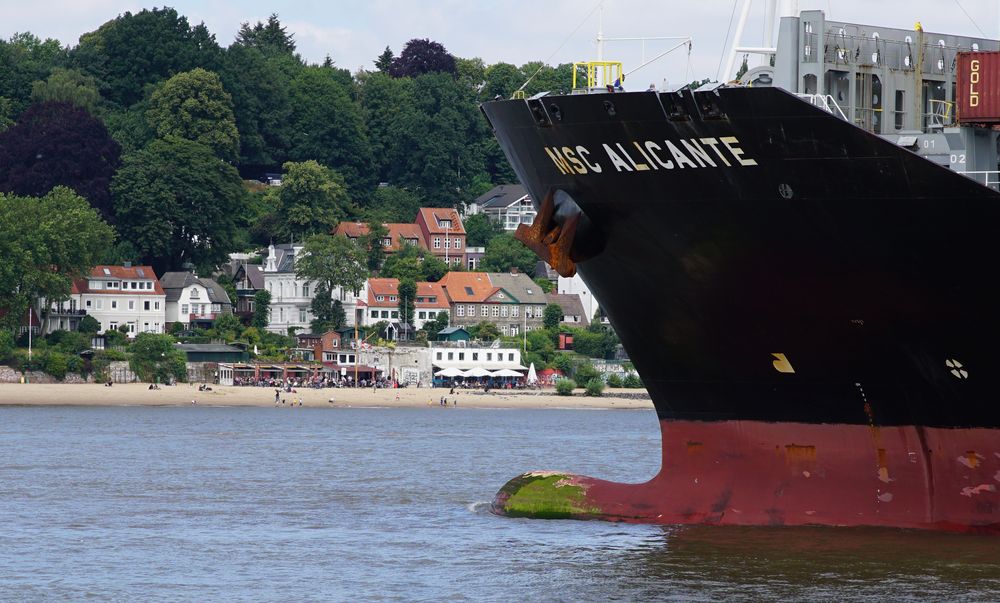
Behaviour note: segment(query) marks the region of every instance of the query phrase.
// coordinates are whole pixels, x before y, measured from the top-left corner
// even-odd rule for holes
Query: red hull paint
[[[926,428],[910,426],[882,427],[738,421],[706,422],[662,420],[663,447],[661,472],[645,484],[621,484],[581,477],[571,480],[584,488],[587,503],[602,510],[596,517],[610,520],[672,524],[892,526],[896,527],[1000,532],[1000,430]]]

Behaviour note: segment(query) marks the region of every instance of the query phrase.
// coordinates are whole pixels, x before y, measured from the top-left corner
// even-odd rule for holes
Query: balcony
[[[189,322],[204,321],[213,321],[219,316],[215,313],[209,313],[197,314],[193,313],[189,315]]]
[[[81,317],[87,314],[86,310],[82,309],[74,309],[56,308],[50,310],[49,315],[56,317]]]

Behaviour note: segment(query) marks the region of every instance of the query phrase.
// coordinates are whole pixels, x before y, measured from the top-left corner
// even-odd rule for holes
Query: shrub
[[[87,315],[80,320],[78,327],[79,333],[92,334],[96,334],[100,328],[100,324],[93,316]]]
[[[64,354],[53,351],[47,354],[43,360],[44,372],[54,377],[59,380],[63,380],[67,371],[67,358]]]
[[[15,347],[14,337],[12,331],[4,329],[0,331],[0,363],[9,361],[8,360],[12,357]]]
[[[67,372],[83,375],[85,366],[82,358],[77,355],[68,355],[66,362],[66,368]]]
[[[619,388],[623,387],[623,379],[616,374],[609,374],[607,380],[607,386],[610,388]]]
[[[600,397],[604,389],[604,383],[600,378],[589,380],[585,385],[586,396],[591,396]]]
[[[629,373],[624,380],[623,385],[627,388],[642,388],[643,384],[639,376],[635,373]]]
[[[558,395],[567,396],[572,396],[577,384],[573,379],[558,379],[555,383],[555,388]]]
[[[588,361],[580,364],[575,370],[574,377],[578,382],[586,384],[592,380],[601,378],[597,370]]]

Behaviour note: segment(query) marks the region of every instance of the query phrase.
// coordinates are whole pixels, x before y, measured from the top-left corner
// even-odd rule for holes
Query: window
[[[383,295],[377,295],[376,297],[376,301],[383,301],[385,300],[385,296]]]
[[[111,274],[109,268],[105,267],[101,269],[103,270],[103,272],[106,276],[110,276]]]
[[[456,249],[460,249],[461,247],[461,239],[459,238],[455,238],[453,239],[454,243],[454,248]]]
[[[136,333],[136,323],[134,322],[128,322],[128,330],[129,334],[133,334]]]
[[[510,326],[510,332],[511,336],[517,336],[519,333],[519,329],[518,325],[514,324],[513,324],[511,325]]]
[[[452,221],[449,219],[439,219],[438,222],[440,227],[448,229],[452,228]]]
[[[390,295],[389,297],[389,301],[393,302],[397,301],[397,296],[393,295]]]
[[[526,306],[525,309],[525,317],[528,318],[532,318],[532,310],[531,306]]]
[[[500,313],[500,308],[497,304],[492,307],[492,316],[495,317],[499,317]]]
[[[426,319],[426,312],[422,311],[421,310],[418,314],[418,318],[421,319]]]
[[[112,330],[117,330],[119,325],[118,326],[118,322],[110,322],[109,328]]]
[[[133,281],[131,282],[130,283],[130,289],[134,290],[138,288],[138,283],[134,281]]]
[[[464,361],[465,359],[465,353],[463,352],[459,352],[458,356],[458,360],[460,361]]]
[[[486,360],[488,361],[492,361],[492,353],[490,352],[489,351],[486,355]]]
[[[150,310],[150,303],[149,301],[145,301],[143,302],[144,306],[143,310]]]
[[[468,316],[472,317],[475,316],[475,306],[471,304],[470,303],[467,307]],[[458,315],[461,316],[461,314]]]
[[[440,249],[441,247],[441,238],[439,237],[434,237],[433,240],[433,248],[436,249]]]
[[[389,313],[387,310],[383,310],[382,312],[381,310],[381,317],[383,318],[387,318],[389,317]]]
[[[506,305],[505,305],[501,307],[501,316],[503,317],[507,317],[508,315],[508,309]]]
[[[436,352],[436,360],[442,360],[442,352]]]
[[[448,352],[447,356],[449,361],[454,359],[454,353],[452,352]]]
[[[157,301],[155,302],[154,303],[154,310],[159,310],[160,308],[160,303],[161,302]]]
[[[143,325],[143,331],[145,332],[149,332],[149,322],[144,322]]]
[[[514,317],[518,317],[519,315],[519,306],[516,305],[511,308],[511,316]]]
[[[444,248],[446,249],[450,249],[451,247],[451,243],[450,239],[446,237],[444,240]]]
[[[508,325],[504,324],[505,325],[501,325],[501,332],[503,336],[508,336],[509,332]]]
[[[478,361],[478,356],[479,356],[478,352],[473,352],[472,355],[472,361]]]
[[[154,322],[154,332],[159,333],[161,332],[160,323],[156,322],[155,324]]]
[[[309,297],[310,295],[310,287],[309,283],[305,283],[302,287],[302,296],[305,297]]]
[[[370,312],[370,316],[373,318],[378,318],[378,311],[376,310],[371,310]]]
[[[85,307],[87,308],[91,308],[92,306],[92,301],[88,299],[88,300],[85,301]]]
[[[514,361],[514,353],[509,353],[508,356],[508,360],[512,362]]]
[[[307,313],[305,309],[299,309],[299,322],[304,323],[307,321]]]
[[[118,307],[118,305],[117,300],[111,300],[111,309],[117,309]]]
[[[387,237],[382,239],[382,243],[383,247],[388,248],[390,247],[392,243],[392,239],[389,237]]]
[[[483,317],[487,317],[488,315],[488,308],[485,304],[481,306],[481,316]]]
[[[397,311],[392,311],[391,314],[391,318],[398,318],[399,316],[399,312]]]
[[[333,362],[334,360],[334,354],[331,352],[323,352],[323,361],[326,362]]]
[[[186,304],[182,304],[181,307],[181,312],[179,312],[183,315],[185,315],[189,313],[189,306]]]
[[[284,312],[284,308],[282,307],[280,308],[279,309],[279,322],[283,322],[285,321]]]
[[[193,287],[190,293],[190,298],[193,299],[200,299],[200,294],[198,289]]]
[[[465,316],[464,309],[465,308],[463,305],[459,304],[458,306],[457,304],[457,316],[459,317],[463,317]]]

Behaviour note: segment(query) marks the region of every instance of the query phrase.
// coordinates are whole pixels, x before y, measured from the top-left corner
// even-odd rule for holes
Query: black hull
[[[604,307],[647,386],[661,420],[797,422],[880,426],[903,425],[951,428],[1000,427],[994,372],[1000,365],[1000,321],[992,271],[999,258],[1000,195],[776,89],[723,88],[713,92],[599,94],[487,103],[482,107],[517,174],[537,202],[556,189],[568,193],[590,221],[574,242],[579,271]],[[714,167],[681,142],[694,140],[712,161]],[[674,142],[684,158],[669,154],[665,140]]]

